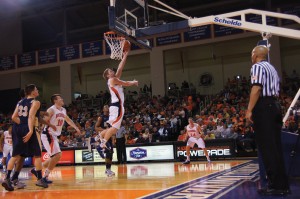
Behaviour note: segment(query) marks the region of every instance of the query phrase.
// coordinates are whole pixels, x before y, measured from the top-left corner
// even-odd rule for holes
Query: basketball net
[[[104,36],[105,40],[109,46],[111,50],[111,53],[110,58],[116,60],[122,60],[123,55],[123,51],[124,43],[126,39],[123,37],[118,35],[114,32],[107,32],[103,34],[105,35]]]

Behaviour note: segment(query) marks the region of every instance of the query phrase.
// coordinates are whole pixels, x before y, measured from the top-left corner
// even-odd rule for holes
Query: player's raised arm
[[[121,80],[118,78],[112,78],[110,81],[111,84],[114,85],[130,86],[136,85],[137,86],[138,86],[138,82],[137,80],[129,81],[125,81]]]
[[[115,75],[117,78],[120,78],[122,74],[122,72],[126,62],[128,54],[130,50],[129,48],[128,51],[124,51],[123,53],[123,57],[120,63],[119,64],[117,71]]]

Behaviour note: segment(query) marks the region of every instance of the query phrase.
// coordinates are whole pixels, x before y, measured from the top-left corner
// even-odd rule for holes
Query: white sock
[[[100,134],[96,135],[98,136],[95,136],[94,140],[95,138],[95,141],[98,141],[100,138]]]
[[[105,146],[106,148],[106,144],[107,140],[103,139],[101,139],[100,147],[104,148]]]
[[[188,155],[186,160],[189,161],[190,161],[190,157]]]

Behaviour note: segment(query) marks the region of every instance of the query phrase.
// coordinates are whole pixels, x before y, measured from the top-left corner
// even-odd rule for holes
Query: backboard
[[[204,26],[212,24],[216,25],[230,27],[239,30],[244,30],[262,33],[263,32],[267,32],[274,35],[287,37],[296,39],[300,39],[300,30],[286,27],[275,26],[269,23],[269,20],[275,18],[278,20],[291,20],[300,25],[300,18],[294,15],[251,9],[242,10],[216,15],[212,15],[199,18],[195,17],[190,17],[167,5],[160,0],[110,0],[109,13],[109,29],[125,37],[133,43],[142,48],[152,49],[151,45],[148,39],[150,39],[158,35],[167,34],[171,32],[180,32],[188,30],[191,30],[191,28]],[[178,20],[174,21],[167,20],[169,14],[184,19],[179,21]],[[249,19],[249,15],[258,15],[259,21]],[[160,15],[165,18],[160,19],[158,16],[157,11],[167,13],[167,15]],[[218,34],[216,30],[214,34]]]
[[[151,49],[149,41],[145,39],[140,39],[136,37],[136,30],[144,28],[148,26],[148,12],[147,1],[143,0],[110,0],[109,12],[109,28],[116,33],[125,37],[130,41],[138,46],[142,48],[146,48]]]
[[[148,39],[156,35],[169,32],[180,31],[184,29],[190,29],[188,21],[189,17],[158,0],[111,0],[109,8],[109,29],[125,37],[137,45],[142,48],[146,48],[151,49],[151,43]],[[154,12],[157,11],[164,12],[168,14],[174,15],[177,17],[186,19],[187,20],[166,23],[163,19],[159,19]],[[150,22],[149,15],[150,10],[152,18]]]

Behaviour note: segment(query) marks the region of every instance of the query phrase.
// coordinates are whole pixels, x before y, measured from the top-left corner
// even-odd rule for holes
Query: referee
[[[268,48],[265,46],[257,46],[253,49],[251,59],[252,63],[251,72],[251,89],[250,98],[246,115],[246,119],[253,123],[253,127],[255,132],[256,142],[261,155],[268,181],[268,185],[257,192],[262,195],[286,195],[290,193],[289,185],[284,163],[281,140],[282,115],[280,105],[276,98],[279,96],[279,77],[276,70],[270,63],[266,61],[268,56]]]

